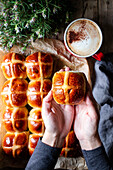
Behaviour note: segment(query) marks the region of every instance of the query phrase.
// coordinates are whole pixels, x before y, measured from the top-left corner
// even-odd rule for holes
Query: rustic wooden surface
[[[78,18],[85,17],[83,18],[88,18],[94,20],[100,27],[102,31],[103,35],[103,42],[102,46],[100,50],[104,53],[113,52],[113,0],[69,0],[73,5],[75,9],[73,12],[73,20]]]
[[[100,50],[104,53],[113,52],[113,0],[69,0],[69,1],[72,5],[74,7],[73,16],[73,21],[74,19],[83,18],[88,18],[94,20],[100,27],[102,31],[103,35],[103,41],[102,46]],[[63,31],[62,33],[61,38],[58,38],[63,40]],[[7,170],[10,168],[6,168],[3,170]],[[88,59],[91,60],[93,60],[93,58]],[[13,169],[12,167],[11,169]]]

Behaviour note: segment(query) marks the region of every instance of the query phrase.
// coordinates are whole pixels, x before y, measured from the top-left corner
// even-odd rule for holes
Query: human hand
[[[43,142],[51,146],[58,147],[60,148],[63,145],[65,137],[66,137],[70,130],[73,122],[74,116],[74,106],[70,105],[63,105],[57,104],[53,98],[52,89],[45,98],[44,97],[42,108],[42,117],[44,121],[45,127],[46,128],[45,131],[44,135],[42,139],[42,143]],[[68,68],[65,69],[68,71]],[[63,71],[62,69],[61,71]]]
[[[94,99],[90,88],[88,84],[88,92],[86,96],[85,101],[84,101],[80,104],[76,106],[75,107],[75,116],[74,125],[74,129],[76,136],[78,139],[80,143],[82,149],[89,150],[95,149],[96,148],[100,146],[101,146],[101,142],[98,133],[98,129],[99,115],[96,102]]]

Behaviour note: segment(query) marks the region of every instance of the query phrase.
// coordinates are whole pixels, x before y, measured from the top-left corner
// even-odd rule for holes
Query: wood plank
[[[84,15],[85,18],[88,18],[94,20],[96,22],[98,22],[98,17],[99,19],[98,14],[99,16],[98,11],[98,0],[84,0],[84,8],[86,8]]]
[[[83,0],[70,0],[70,2],[72,6],[74,9],[72,12],[73,12],[73,16],[72,20],[74,20],[82,17],[83,9],[83,4],[84,4]]]
[[[70,3],[74,8],[73,12],[72,10],[73,15],[72,20],[74,20],[82,17],[91,19],[95,21],[100,27],[102,31],[103,35],[103,42],[102,46],[100,50],[105,53],[112,52],[113,52],[113,30],[113,0],[70,0]],[[64,28],[62,33],[61,36],[62,38],[63,36],[63,35],[65,28]],[[63,41],[63,38],[62,39]]]
[[[103,39],[102,50],[104,53],[113,52],[113,30],[112,32],[113,28],[113,18],[112,20],[113,16],[113,1],[111,0],[100,0],[98,1],[99,5],[99,23],[101,27],[103,34]]]

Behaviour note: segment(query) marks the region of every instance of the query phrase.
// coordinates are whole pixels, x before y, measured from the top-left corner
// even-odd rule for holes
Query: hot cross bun
[[[30,114],[28,118],[28,123],[29,131],[33,133],[38,133],[36,134],[43,135],[44,133],[44,124],[41,113],[41,109],[39,108],[34,108],[36,109],[32,109],[30,112]]]
[[[29,79],[34,80],[41,78],[49,78],[51,75],[52,74],[53,62],[52,56],[50,54],[40,53],[42,52],[37,52],[33,54],[32,54],[26,58],[26,59],[27,75]]]
[[[27,108],[23,107],[22,108],[18,107],[10,108],[12,107],[6,107],[5,111],[3,113],[3,118],[2,120],[4,124],[6,131],[11,132],[19,132],[26,131],[28,126],[27,127],[28,121],[28,112]]]
[[[27,153],[28,151],[28,144],[29,136],[29,132],[24,132],[20,133],[14,132],[16,133],[7,132],[4,137],[2,143],[2,147],[5,153],[14,157],[14,158],[20,156],[24,156],[29,153]]]
[[[32,107],[40,107],[40,108],[42,107],[42,103],[43,99],[48,93],[51,89],[52,84],[51,81],[52,80],[46,79],[42,79],[38,80],[35,80],[34,82],[34,80],[29,83],[28,88],[28,94],[27,92],[28,99],[28,104]]]
[[[6,79],[15,78],[25,78],[27,77],[26,70],[25,61],[25,57],[22,55],[15,53],[9,53],[5,55],[2,62],[1,66],[3,71],[3,73]]]
[[[52,83],[53,89],[53,96],[56,102],[60,104],[66,104],[75,105],[79,104],[84,100],[86,89],[86,81],[84,73],[79,72],[65,71],[63,72],[56,72],[53,77]]]
[[[76,137],[74,131],[72,131],[74,130],[70,131],[65,139],[64,143],[60,156],[67,157],[77,157],[81,155],[81,151],[80,153],[81,150]]]
[[[9,107],[22,107],[26,105],[27,103],[27,96],[26,92],[27,94],[28,82],[26,80],[18,78],[13,78],[15,79],[8,80],[4,83],[1,94],[3,99],[4,104]]]
[[[32,155],[34,151],[40,137],[43,137],[41,135],[37,134],[31,134],[29,137],[29,147],[28,145],[29,150],[29,154]]]

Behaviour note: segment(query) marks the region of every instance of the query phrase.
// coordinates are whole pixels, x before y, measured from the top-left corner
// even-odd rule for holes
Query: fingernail
[[[69,71],[70,70],[68,66],[67,68],[66,66],[65,71]]]

